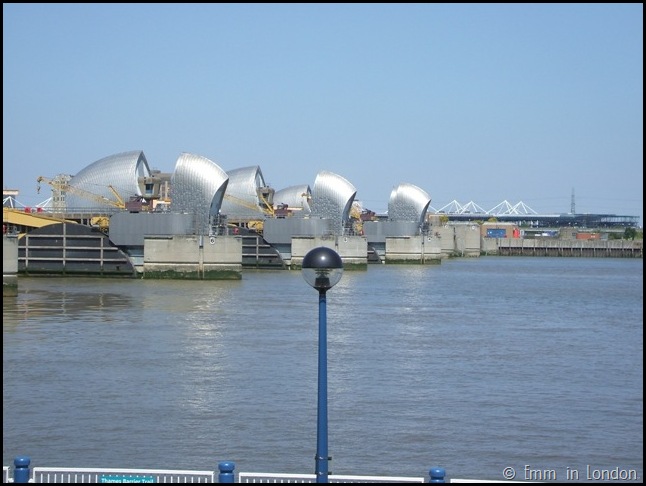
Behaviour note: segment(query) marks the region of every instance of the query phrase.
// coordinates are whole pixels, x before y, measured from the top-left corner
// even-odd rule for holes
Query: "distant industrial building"
[[[545,215],[535,214],[503,214],[481,213],[434,213],[437,214],[445,214],[449,221],[476,222],[488,221],[492,218],[501,222],[509,222],[532,228],[550,228],[569,227],[592,228],[614,228],[639,227],[639,216],[628,216],[609,214],[549,214]]]

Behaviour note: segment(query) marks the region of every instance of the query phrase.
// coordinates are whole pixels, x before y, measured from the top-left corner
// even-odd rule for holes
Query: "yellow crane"
[[[226,193],[224,194],[224,198],[232,203],[252,210],[268,217],[275,217],[275,211],[273,207],[259,191],[258,196],[262,202],[262,206]],[[264,220],[258,219],[248,219],[246,218],[243,220],[234,219],[230,222],[244,226],[257,232],[262,234],[264,226]]]
[[[225,193],[223,198],[235,204],[249,209],[258,212],[260,212],[267,216],[274,217],[275,215],[275,210],[272,204],[260,193],[257,194],[262,203],[262,205],[254,203],[230,194]]]
[[[264,206],[262,211],[269,216],[274,217],[276,216],[273,201],[273,197],[275,192],[274,189],[268,186],[264,186],[257,189],[257,194],[260,200]]]
[[[70,193],[99,203],[102,205],[108,205],[120,209],[125,209],[127,204],[112,185],[107,186],[114,195],[117,200],[113,200],[101,195],[99,195],[71,185],[67,181],[60,179],[51,179],[40,175],[37,179],[38,184],[36,192],[40,193],[40,184],[43,182],[49,184],[54,190],[58,191],[62,194]],[[98,227],[101,231],[107,233],[109,226],[109,216],[95,216],[90,218],[90,225],[94,227]]]
[[[104,196],[93,193],[71,185],[67,181],[51,179],[40,175],[37,179],[38,184],[37,188],[37,192],[40,193],[40,184],[43,182],[48,184],[53,188],[63,193],[71,193],[102,204],[102,206],[106,204],[121,209],[125,209],[126,205],[124,201],[116,190],[111,184],[107,186],[115,196],[116,200],[112,200]]]
[[[109,190],[112,192],[116,199],[119,208],[123,208],[127,207],[125,202],[118,192],[112,185],[108,185]]]

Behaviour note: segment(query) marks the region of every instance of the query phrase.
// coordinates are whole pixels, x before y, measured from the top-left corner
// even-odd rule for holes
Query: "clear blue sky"
[[[513,204],[521,201],[539,213],[569,213],[573,189],[577,212],[643,216],[643,4],[3,4],[3,187],[20,190],[19,201],[33,206],[51,194],[48,186],[36,194],[38,175],[75,174],[98,159],[124,151],[143,150],[151,167],[171,173],[181,151],[207,156],[225,171],[258,164],[267,182],[277,190],[294,184],[314,184],[317,172],[327,169],[346,178],[357,188],[357,200],[378,213],[386,210],[392,188],[401,183],[413,183],[428,192],[436,210],[456,199],[461,205],[472,201],[487,210],[506,200]]]

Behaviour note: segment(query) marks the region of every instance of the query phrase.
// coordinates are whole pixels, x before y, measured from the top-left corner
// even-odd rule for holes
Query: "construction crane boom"
[[[269,205],[263,200],[263,206],[248,201],[232,195],[225,193],[224,198],[232,203],[258,212],[263,214],[266,216],[274,217],[275,213],[273,206]]]
[[[257,194],[264,207],[263,206],[263,211],[268,215],[272,217],[276,217],[273,198],[275,192],[274,189],[268,186],[264,186],[257,189]]]
[[[38,184],[37,188],[38,194],[40,191],[40,184],[43,182],[62,193],[71,193],[102,204],[122,209],[126,209],[126,204],[113,186],[110,185],[106,186],[110,189],[117,199],[116,201],[101,195],[99,195],[71,185],[67,182],[60,180],[51,179],[40,175],[37,179]]]
[[[126,203],[125,202],[117,191],[112,185],[107,186],[114,195],[119,205],[118,207],[124,208],[126,207]]]

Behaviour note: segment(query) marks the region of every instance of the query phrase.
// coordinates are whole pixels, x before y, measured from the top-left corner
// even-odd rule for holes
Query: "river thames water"
[[[643,259],[599,258],[483,257],[445,260],[439,265],[369,265],[366,271],[346,271],[338,285],[327,292],[329,445],[332,474],[427,476],[431,466],[445,467],[448,478],[525,479],[593,481],[611,473],[641,482],[643,478]],[[16,455],[29,455],[33,466],[139,468],[216,470],[219,461],[235,461],[237,472],[314,473],[316,445],[318,292],[307,285],[299,271],[244,270],[241,281],[169,281],[69,278],[20,278],[18,296],[3,298],[3,464],[11,466]]]

